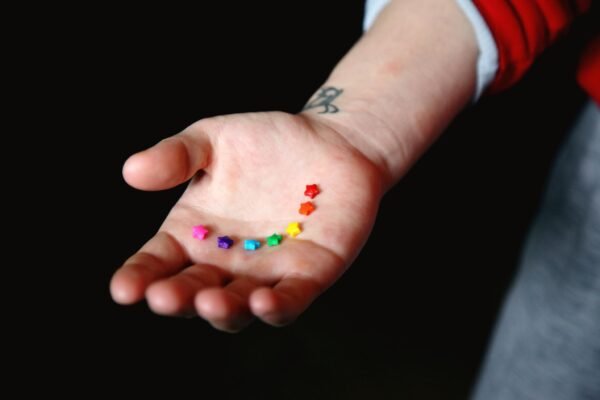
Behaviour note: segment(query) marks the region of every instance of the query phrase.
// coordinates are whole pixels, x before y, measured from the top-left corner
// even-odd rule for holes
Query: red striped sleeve
[[[498,51],[498,70],[495,78],[488,90],[493,93],[502,90],[510,86],[520,79],[540,53],[558,37],[569,25],[576,16],[586,11],[591,6],[591,0],[473,0],[489,27],[494,37]]]
[[[588,45],[582,57],[577,73],[577,78],[579,83],[586,92],[593,98],[596,103],[600,106],[600,34]]]

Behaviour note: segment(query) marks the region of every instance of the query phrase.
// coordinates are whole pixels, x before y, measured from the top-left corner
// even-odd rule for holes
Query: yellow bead
[[[286,229],[287,234],[291,237],[295,237],[302,232],[300,225],[298,222],[291,222]]]

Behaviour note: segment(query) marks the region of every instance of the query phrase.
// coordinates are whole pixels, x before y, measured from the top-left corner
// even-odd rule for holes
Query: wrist
[[[320,120],[332,127],[380,170],[387,186],[396,182],[434,141],[450,121],[471,100],[475,87],[475,69],[478,50],[473,31],[467,19],[455,3],[444,0],[408,0],[400,2],[391,2],[373,26],[336,67],[323,87],[332,87],[342,90],[335,98],[319,98],[320,91],[308,102],[303,113]],[[335,106],[328,109],[322,106],[323,100]]]
[[[373,110],[380,108],[373,105],[380,100],[344,94],[344,98],[333,102],[338,111],[334,113],[325,112],[323,107],[315,109],[305,109],[299,114],[314,125],[323,126],[333,130],[346,145],[358,153],[373,165],[381,179],[383,187],[387,189],[395,183],[403,173],[402,169],[408,169],[410,154],[415,154],[406,148],[410,143],[403,143],[404,138],[411,137],[416,130],[407,116],[402,127],[395,127],[378,112]],[[332,85],[325,84],[323,88],[340,88]],[[353,87],[345,87],[344,92],[352,91]]]

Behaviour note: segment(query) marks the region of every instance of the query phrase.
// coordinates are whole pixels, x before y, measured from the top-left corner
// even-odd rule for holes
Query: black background
[[[297,111],[361,34],[362,1],[341,2],[201,3],[190,8],[173,6],[103,7],[75,10],[80,16],[53,24],[51,35],[38,37],[54,65],[45,70],[52,87],[67,94],[71,101],[53,114],[62,125],[52,125],[59,144],[75,141],[80,150],[54,160],[65,167],[66,189],[55,185],[64,230],[69,232],[47,257],[60,266],[60,289],[53,290],[41,314],[52,318],[35,329],[44,339],[28,366],[43,373],[62,372],[48,387],[68,391],[80,383],[92,392],[111,391],[120,383],[135,391],[189,390],[198,397],[221,394],[222,398],[465,399],[474,381],[500,303],[516,267],[524,236],[533,217],[553,157],[584,98],[573,79],[581,40],[589,35],[591,17],[582,20],[568,37],[545,54],[521,83],[507,93],[485,99],[462,113],[434,147],[384,199],[372,237],[350,270],[296,322],[287,328],[273,328],[257,322],[236,336],[216,331],[203,321],[157,317],[144,306],[122,307],[111,302],[107,285],[115,268],[153,234],[184,187],[160,193],[142,193],[126,186],[119,172],[127,156],[175,133],[200,118],[236,112],[270,110]]]

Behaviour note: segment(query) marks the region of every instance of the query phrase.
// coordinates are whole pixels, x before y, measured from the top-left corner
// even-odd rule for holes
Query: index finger
[[[115,302],[122,304],[132,304],[143,299],[147,288],[150,284],[157,280],[173,275],[189,264],[189,258],[183,248],[175,238],[166,232],[159,232],[148,241],[140,250],[127,260],[121,268],[116,271],[112,278],[110,286],[111,295]]]

